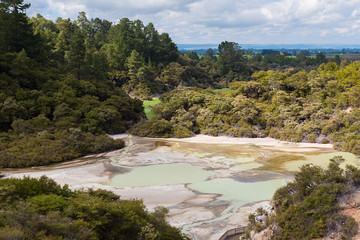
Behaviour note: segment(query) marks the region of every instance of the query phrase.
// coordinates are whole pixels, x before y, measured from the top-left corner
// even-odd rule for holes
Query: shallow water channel
[[[360,167],[360,162],[353,154],[341,152],[319,146],[296,150],[293,146],[289,147],[285,146],[279,147],[253,145],[191,143],[183,142],[134,138],[129,146],[122,155],[112,157],[112,164],[124,170],[113,174],[110,182],[110,186],[135,188],[144,187],[183,185],[195,195],[173,206],[167,206],[170,210],[169,222],[181,228],[194,239],[216,239],[228,229],[246,224],[247,214],[241,211],[244,207],[265,200],[269,200],[277,189],[293,179],[294,172],[298,170],[303,164],[310,163],[326,167],[331,157],[336,156],[343,156],[346,160],[346,164],[351,164]]]

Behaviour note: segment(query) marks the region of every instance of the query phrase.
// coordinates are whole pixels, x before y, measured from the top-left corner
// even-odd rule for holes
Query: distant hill
[[[209,48],[216,49],[218,48],[218,44],[177,44],[177,46],[180,51],[184,50],[187,51],[192,50],[209,49]]]
[[[239,43],[240,46],[244,49],[360,49],[360,44],[351,44],[353,45],[345,44],[245,44]],[[213,43],[215,44],[177,44],[178,48],[181,52],[183,50],[187,51],[192,50],[209,49],[210,48],[217,49],[218,45],[218,44]]]

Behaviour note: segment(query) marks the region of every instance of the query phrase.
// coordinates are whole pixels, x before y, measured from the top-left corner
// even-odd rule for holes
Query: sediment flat
[[[241,145],[251,145],[249,144],[260,146],[271,147],[280,150],[290,152],[295,151],[299,151],[299,147],[302,152],[311,152],[315,149],[328,150],[334,150],[332,144],[310,143],[281,141],[273,138],[268,137],[264,138],[241,138],[225,136],[217,136],[217,137],[200,134],[192,137],[186,138],[160,138],[164,140],[176,142],[198,143],[209,144],[218,144]]]

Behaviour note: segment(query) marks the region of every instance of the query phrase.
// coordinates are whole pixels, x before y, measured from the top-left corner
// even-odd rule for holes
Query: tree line
[[[359,154],[360,132],[359,124],[360,120],[360,104],[359,87],[360,81],[359,70],[360,62],[349,63],[344,60],[339,66],[333,62],[320,65],[318,69],[309,72],[290,69],[286,71],[272,70],[255,72],[248,81],[239,81],[230,83],[230,92],[214,91],[210,89],[190,88],[174,90],[160,96],[160,103],[152,108],[154,116],[150,121],[143,120],[132,128],[131,132],[140,136],[163,137],[188,137],[194,134],[225,135],[239,137],[273,137],[277,139],[295,142],[306,142],[333,143],[335,148]]]
[[[249,58],[237,43],[225,41],[219,44],[218,53],[210,48],[203,57],[193,52],[181,54],[167,33],[159,33],[151,22],[145,26],[140,20],[131,20],[124,18],[115,23],[97,18],[88,19],[85,12],[80,12],[76,20],[58,18],[55,22],[47,19],[40,15],[30,18],[25,14],[30,5],[20,0],[2,0],[0,6],[0,86],[0,167],[20,167],[51,163],[67,160],[87,154],[115,149],[123,145],[120,140],[114,141],[103,135],[124,132],[145,117],[140,99],[150,99],[165,93],[162,99],[168,98],[170,90],[197,87],[201,89],[231,87],[235,89],[238,84],[249,89],[258,88],[258,95],[280,89],[290,94],[293,88],[282,83],[279,89],[272,89],[267,86],[260,86],[256,76],[263,74],[278,75],[282,78],[292,73],[293,77],[305,75],[300,69],[316,69],[320,64],[329,61],[321,53],[314,58],[300,55],[294,58],[279,54],[255,55]],[[281,124],[274,125],[266,124],[253,114],[253,119],[244,120],[240,113],[229,122],[216,108],[212,107],[216,118],[219,113],[224,120],[196,124],[194,129],[188,128],[191,134],[201,132],[214,134],[216,126],[221,134],[227,132],[229,124],[235,128],[226,134],[238,136],[249,135],[255,136],[249,126],[256,125],[263,129],[281,129]],[[227,106],[225,100],[218,96],[210,96],[205,89],[201,98],[212,98],[205,101],[211,105],[221,100],[221,105]],[[187,124],[184,116],[170,123],[171,116],[164,117],[163,125],[169,123],[172,127]],[[258,130],[266,135],[270,132],[275,136],[275,130]],[[247,107],[253,112],[264,112],[256,108],[251,110],[252,102]],[[304,90],[307,95],[311,86],[307,82]],[[267,102],[272,96],[267,95],[259,100]],[[241,107],[232,107],[233,110],[246,111]],[[188,112],[191,102],[183,109]],[[299,140],[291,137],[281,137],[290,140]],[[181,135],[189,135],[187,130]],[[269,68],[278,70],[269,72]],[[198,113],[188,118],[197,117]],[[162,128],[161,123],[155,128]],[[148,135],[145,130],[141,135]],[[320,135],[318,130],[315,134]]]

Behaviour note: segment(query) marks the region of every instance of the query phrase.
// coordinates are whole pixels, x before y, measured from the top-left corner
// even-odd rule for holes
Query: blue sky
[[[114,22],[121,18],[140,19],[146,24],[152,21],[159,32],[167,32],[176,43],[180,44],[189,43],[193,44],[210,43],[218,43],[224,40],[247,44],[281,44],[286,43],[291,44],[306,43],[329,44],[360,44],[360,0],[219,0],[92,0],[24,0],[32,5],[27,12],[28,16],[33,16],[40,12],[44,17],[54,20],[58,17],[76,19],[80,11],[85,11],[89,19],[97,17]]]

